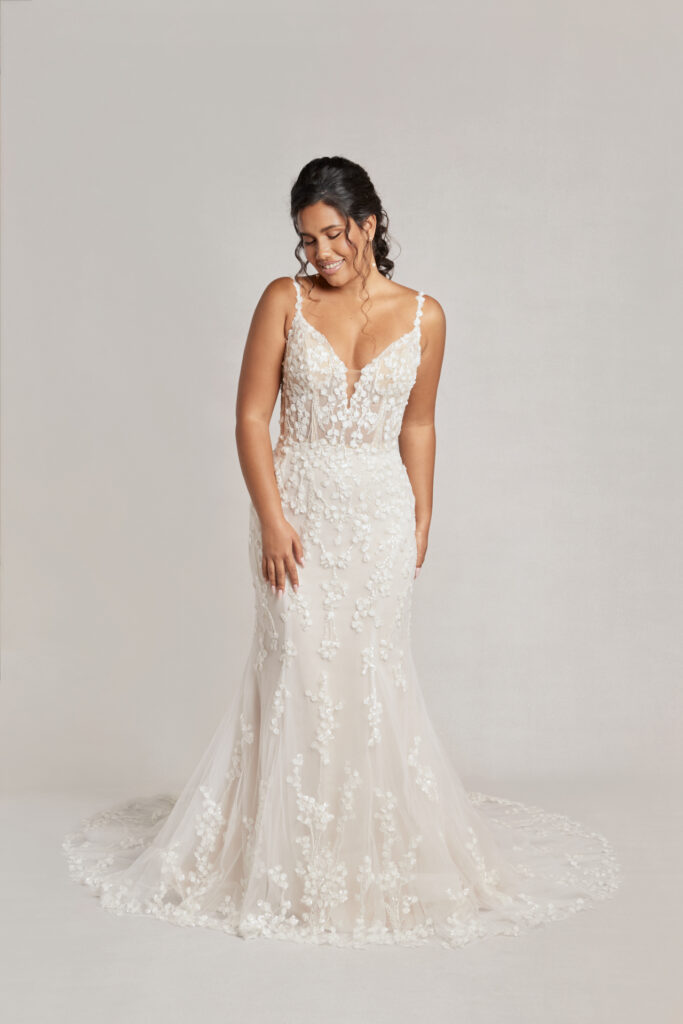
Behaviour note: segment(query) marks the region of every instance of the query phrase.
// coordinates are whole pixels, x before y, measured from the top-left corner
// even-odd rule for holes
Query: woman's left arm
[[[425,296],[421,325],[421,338],[422,352],[416,379],[406,407],[399,437],[399,446],[401,457],[405,465],[415,497],[417,556],[415,577],[423,564],[428,544],[428,537],[432,514],[433,486],[436,445],[435,414],[436,397],[445,348],[446,324],[445,313],[437,300],[429,296]]]

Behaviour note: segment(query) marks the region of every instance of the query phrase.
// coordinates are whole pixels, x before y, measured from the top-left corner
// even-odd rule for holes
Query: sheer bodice
[[[318,441],[332,445],[342,445],[352,449],[367,446],[378,448],[396,447],[406,404],[415,381],[421,356],[421,321],[424,293],[418,292],[415,319],[410,330],[377,353],[357,374],[350,401],[347,390],[350,371],[325,336],[303,317],[301,284],[294,278],[296,293],[296,307],[285,350],[281,390],[280,431],[279,443]]]

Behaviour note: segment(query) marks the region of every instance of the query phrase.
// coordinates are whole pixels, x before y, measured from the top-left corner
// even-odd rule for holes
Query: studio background
[[[518,4],[468,7],[470,31],[485,34],[485,49],[471,49],[441,5],[349,5],[328,36],[307,26],[306,5],[272,7],[267,25],[236,19],[227,5],[34,3],[5,5],[3,68],[3,250],[2,747],[6,788],[152,789],[181,783],[201,751],[246,658],[253,613],[246,540],[248,498],[234,442],[235,394],[243,347],[254,306],[270,279],[298,271],[287,196],[299,169],[312,156],[340,153],[366,166],[389,214],[397,281],[437,297],[447,314],[447,340],[437,405],[437,455],[433,521],[424,568],[415,586],[413,645],[428,701],[460,769],[504,788],[517,776],[645,774],[666,779],[679,764],[681,548],[672,546],[681,515],[680,345],[674,343],[682,239],[672,216],[681,205],[671,129],[679,121],[671,65],[644,50],[637,11],[616,23]]]
[[[618,838],[648,830],[632,816],[616,836],[604,809],[562,802],[566,784],[588,793],[613,783],[646,803],[681,783],[681,327],[681,15],[675,4],[495,2],[258,3],[2,0],[2,417],[0,766],[7,798],[69,796],[99,808],[103,797],[177,791],[199,759],[240,677],[253,629],[253,595],[247,553],[247,494],[234,445],[235,395],[243,348],[254,306],[269,280],[298,271],[287,197],[300,167],[314,156],[341,154],[365,165],[388,212],[396,281],[438,298],[446,313],[448,335],[436,411],[437,449],[433,521],[424,568],[415,584],[412,638],[415,661],[434,722],[467,786],[515,799],[544,791],[544,802]]]

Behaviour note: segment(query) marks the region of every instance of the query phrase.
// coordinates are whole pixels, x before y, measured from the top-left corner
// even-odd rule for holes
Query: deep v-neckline
[[[304,324],[313,335],[324,343],[342,373],[345,383],[346,413],[350,411],[353,401],[360,388],[360,384],[367,371],[392,348],[400,342],[411,337],[420,325],[414,324],[410,331],[401,334],[400,338],[396,338],[375,355],[363,366],[358,369],[354,367],[347,367],[341,356],[333,346],[329,338],[310,323],[299,309],[294,314],[295,320],[298,315],[302,324]],[[354,383],[350,398],[347,390],[349,382],[347,373],[357,374],[357,378]]]
[[[323,342],[336,364],[342,372],[345,384],[345,405],[346,413],[350,412],[356,396],[362,389],[363,378],[366,372],[381,358],[385,356],[388,351],[419,331],[423,292],[419,292],[417,296],[418,307],[414,321],[410,329],[402,335],[391,342],[360,368],[350,368],[340,357],[325,334],[311,324],[302,313],[301,309],[300,284],[294,279],[297,289],[297,303],[289,334],[291,334],[297,317],[316,338]],[[355,373],[357,377],[350,396],[348,394],[348,372]]]

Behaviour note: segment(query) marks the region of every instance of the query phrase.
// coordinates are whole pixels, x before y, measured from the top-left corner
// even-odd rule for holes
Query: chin
[[[348,275],[344,272],[348,269],[344,266],[334,274],[330,275],[326,274],[320,269],[316,267],[316,271],[319,278],[327,283],[328,285],[333,286],[338,285]]]

